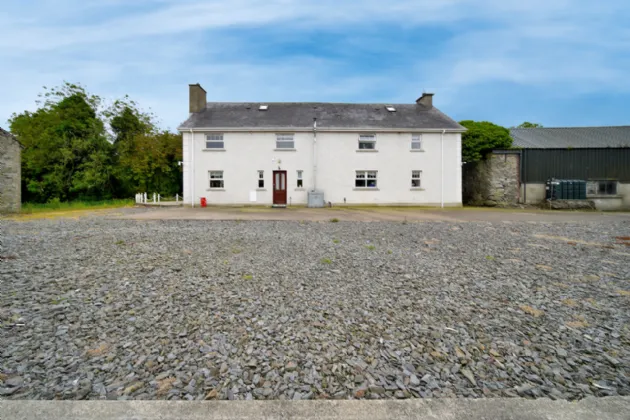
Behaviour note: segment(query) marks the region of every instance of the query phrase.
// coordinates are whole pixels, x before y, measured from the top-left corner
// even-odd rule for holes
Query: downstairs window
[[[355,180],[355,188],[377,188],[377,171],[356,171]]]
[[[591,181],[587,181],[587,195],[617,195],[617,180],[593,180]]]
[[[223,171],[209,171],[209,187],[212,189],[224,189]]]

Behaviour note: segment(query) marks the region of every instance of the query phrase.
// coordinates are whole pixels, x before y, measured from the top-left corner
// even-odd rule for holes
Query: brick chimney
[[[189,84],[189,113],[195,113],[203,111],[206,107],[206,103],[207,101],[206,96],[206,92],[199,83],[195,84]]]
[[[434,94],[432,93],[423,93],[421,97],[416,100],[416,104],[422,105],[428,108],[432,108],[433,106],[433,98]]]

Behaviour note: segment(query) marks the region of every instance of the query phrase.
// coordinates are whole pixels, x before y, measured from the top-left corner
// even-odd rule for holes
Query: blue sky
[[[588,0],[395,0],[388,2],[380,0],[202,0],[4,0],[0,22],[3,32],[0,42],[0,125],[4,126],[12,113],[35,109],[35,100],[42,86],[54,86],[66,81],[82,83],[91,92],[110,100],[127,95],[158,115],[163,127],[173,129],[187,117],[187,84],[199,82],[208,92],[208,101],[314,101],[411,103],[424,91],[435,92],[435,105],[455,119],[487,120],[510,127],[526,120],[549,126],[630,125],[630,3],[626,0],[595,2]]]

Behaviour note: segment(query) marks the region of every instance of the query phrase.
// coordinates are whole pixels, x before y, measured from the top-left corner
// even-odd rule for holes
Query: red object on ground
[[[200,203],[201,207],[207,207],[207,201],[206,197],[201,197],[200,199]]]

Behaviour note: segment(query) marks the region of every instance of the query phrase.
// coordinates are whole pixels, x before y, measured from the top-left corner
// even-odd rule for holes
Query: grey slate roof
[[[317,128],[364,129],[445,129],[466,130],[461,125],[435,108],[430,108],[417,104],[362,104],[340,103],[230,103],[210,102],[204,111],[192,114],[179,128],[181,130],[193,128],[245,128],[262,129],[266,128],[295,129],[311,129],[313,125],[313,118],[317,117]],[[259,111],[259,105],[268,105],[268,111]],[[393,106],[397,112],[388,112],[385,106]]]
[[[579,127],[557,128],[516,128],[509,130],[513,140],[513,146],[526,148],[609,148],[630,147],[630,126],[613,126],[609,127]]]

